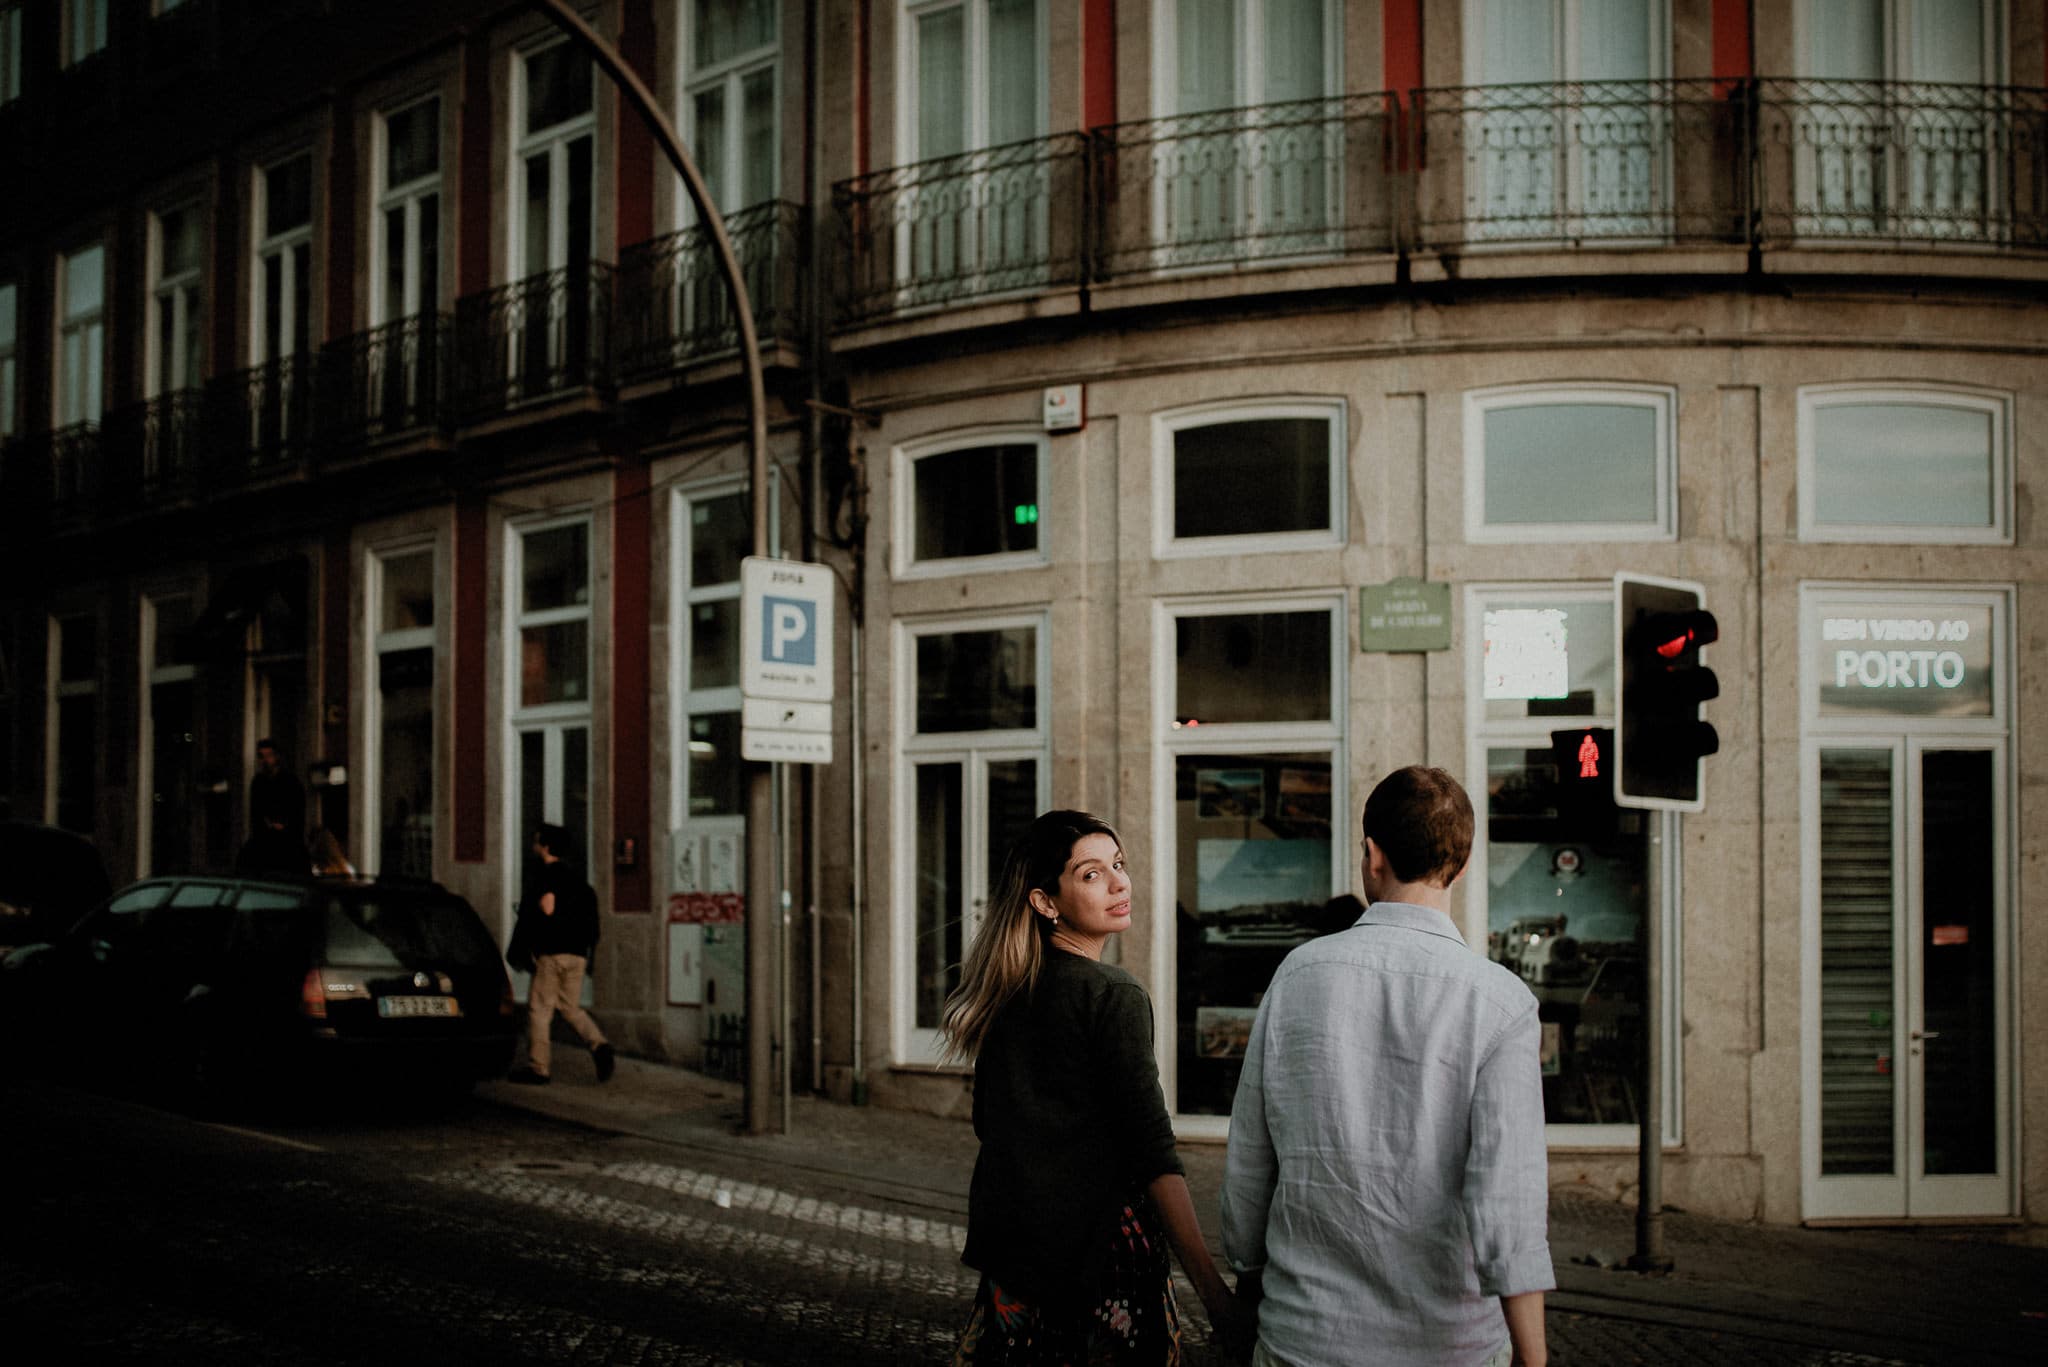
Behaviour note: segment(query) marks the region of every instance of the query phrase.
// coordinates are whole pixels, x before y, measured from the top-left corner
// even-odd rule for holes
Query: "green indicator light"
[[[1013,515],[1015,524],[1020,526],[1036,524],[1039,519],[1038,507],[1034,504],[1023,504],[1013,506]]]

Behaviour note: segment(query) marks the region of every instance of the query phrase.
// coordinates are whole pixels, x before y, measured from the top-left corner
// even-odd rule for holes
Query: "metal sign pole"
[[[621,55],[563,0],[530,0],[614,81],[623,100],[647,123],[656,141],[682,179],[703,226],[708,230],[717,260],[731,292],[739,336],[739,355],[748,390],[753,554],[770,555],[767,435],[765,393],[754,314],[737,257],[719,210],[681,140],[650,91]],[[773,1071],[770,1034],[775,1015],[775,966],[772,959],[779,916],[774,887],[769,765],[749,764],[747,786],[747,1027],[746,1108],[749,1133],[770,1132]]]

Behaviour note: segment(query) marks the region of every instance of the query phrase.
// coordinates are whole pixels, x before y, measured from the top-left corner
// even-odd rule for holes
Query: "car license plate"
[[[408,995],[404,996],[386,996],[378,999],[379,1015],[385,1017],[451,1017],[461,1015],[459,1001],[453,997]]]

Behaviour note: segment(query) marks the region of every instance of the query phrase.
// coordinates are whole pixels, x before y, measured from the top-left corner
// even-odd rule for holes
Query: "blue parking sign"
[[[778,664],[814,666],[817,654],[816,604],[809,600],[765,595],[762,600],[761,638],[764,660]]]

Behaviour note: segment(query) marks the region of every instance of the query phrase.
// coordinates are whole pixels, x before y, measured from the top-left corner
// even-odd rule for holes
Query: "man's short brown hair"
[[[1396,878],[1405,883],[1425,882],[1447,887],[1469,861],[1475,829],[1474,810],[1467,794],[1454,777],[1440,767],[1408,766],[1386,776],[1366,800],[1362,822],[1363,835],[1373,841],[1385,856]]]

